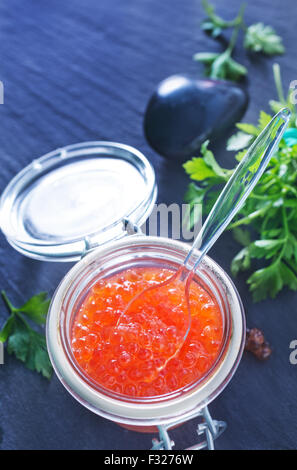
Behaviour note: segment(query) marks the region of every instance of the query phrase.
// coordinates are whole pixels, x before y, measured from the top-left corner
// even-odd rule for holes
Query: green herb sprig
[[[31,327],[27,320],[28,319],[32,322],[38,325],[44,325],[45,323],[50,301],[47,298],[47,293],[42,292],[29,299],[25,304],[18,308],[13,305],[3,290],[1,294],[10,314],[0,333],[0,342],[4,343],[7,342],[7,352],[16,356],[16,358],[24,362],[25,366],[31,370],[34,370],[40,373],[45,377],[49,379],[52,373],[52,369],[47,350],[45,336]]]
[[[274,65],[273,71],[279,99],[270,101],[270,106],[274,113],[287,106],[291,109],[292,115],[289,127],[285,133],[278,150],[272,158],[265,172],[235,219],[229,227],[233,232],[235,238],[243,247],[234,258],[231,264],[231,271],[235,277],[240,271],[252,270],[255,259],[263,261],[263,267],[254,271],[247,280],[255,302],[270,297],[274,298],[285,286],[297,291],[297,134],[296,109],[290,98],[291,93],[284,97],[280,76],[280,70],[278,65]],[[208,148],[208,142],[204,142],[201,149],[201,156],[193,158],[184,164],[184,169],[193,181],[189,186],[185,199],[190,205],[190,211],[195,203],[203,204],[203,208],[208,214],[218,194],[220,183],[225,183],[234,170],[228,170],[219,166],[213,154]],[[271,119],[268,113],[261,111],[257,125],[245,123],[237,123],[238,132],[230,138],[227,144],[227,150],[237,150],[235,157],[238,162],[244,156],[246,149]],[[196,221],[190,218],[191,227]]]
[[[257,53],[262,53],[268,55],[283,54],[285,50],[282,41],[281,37],[277,35],[272,27],[259,22],[251,25],[247,27],[244,21],[245,4],[241,5],[238,15],[234,19],[230,21],[225,20],[215,13],[215,8],[206,0],[202,0],[202,4],[207,17],[206,19],[202,21],[201,28],[215,38],[219,37],[224,29],[232,29],[232,35],[226,50],[220,53],[206,52],[202,52],[194,54],[193,59],[203,64],[205,68],[205,75],[213,79],[224,79],[237,81],[247,74],[247,68],[233,59],[232,54],[238,38],[239,31],[243,29],[244,35],[244,39],[243,44],[245,49]]]

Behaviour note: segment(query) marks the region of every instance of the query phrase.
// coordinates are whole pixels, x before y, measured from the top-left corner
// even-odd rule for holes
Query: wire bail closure
[[[139,234],[143,235],[143,233],[140,227],[127,218],[123,218],[122,220],[123,226],[123,230],[127,232],[128,235],[132,235]]]
[[[207,406],[200,410],[196,414],[191,416],[187,421],[181,421],[184,423],[191,420],[196,417],[202,418],[200,422],[198,423],[196,431],[198,436],[204,436],[205,438],[192,446],[185,449],[186,450],[200,450],[205,449],[210,450],[214,450],[214,442],[225,430],[227,426],[227,422],[214,420],[211,416]],[[175,443],[169,436],[168,430],[182,422],[178,419],[177,421],[168,425],[158,425],[159,439],[155,438],[152,439],[152,446],[151,450],[170,450],[174,447]]]
[[[122,221],[123,229],[129,236],[134,235],[143,235],[143,233],[140,227],[131,221],[127,218],[123,218]],[[85,256],[99,246],[97,245],[92,242],[90,237],[86,236],[84,239],[84,249],[81,255],[81,259],[85,257]],[[110,242],[105,242],[108,243]]]

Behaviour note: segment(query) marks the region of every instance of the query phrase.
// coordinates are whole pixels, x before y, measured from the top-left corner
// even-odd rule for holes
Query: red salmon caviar
[[[73,354],[78,364],[89,377],[99,385],[123,395],[134,397],[146,397],[166,394],[197,381],[210,369],[219,354],[223,333],[223,320],[218,304],[197,282],[191,282],[190,292],[191,328],[184,342],[184,337],[189,324],[184,285],[178,280],[172,288],[172,283],[151,291],[137,303],[133,304],[133,310],[123,313],[128,303],[137,294],[154,283],[162,281],[172,276],[172,270],[150,267],[138,267],[133,269],[129,269],[97,281],[90,290],[75,316],[73,324],[71,341]]]

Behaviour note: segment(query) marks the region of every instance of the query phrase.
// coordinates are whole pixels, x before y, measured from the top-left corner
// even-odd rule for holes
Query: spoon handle
[[[196,238],[189,253],[184,262],[184,266],[188,269],[194,271],[203,257],[209,250],[228,225],[239,210],[263,173],[269,161],[277,147],[282,136],[288,124],[291,114],[288,108],[284,108],[274,116],[250,147],[247,152],[226,184]],[[198,259],[196,249],[199,250]]]

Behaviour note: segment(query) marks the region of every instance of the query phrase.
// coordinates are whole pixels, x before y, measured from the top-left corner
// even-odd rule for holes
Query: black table
[[[155,167],[159,190],[158,202],[181,203],[188,181],[180,165],[157,156],[146,144],[142,130],[143,111],[154,86],[163,78],[177,72],[191,72],[202,76],[202,69],[190,59],[194,52],[216,50],[221,47],[202,33],[198,25],[203,15],[199,0],[146,0],[125,2],[121,0],[72,0],[41,2],[34,0],[2,0],[0,7],[0,76],[5,88],[5,104],[0,106],[1,127],[0,186],[2,191],[13,175],[32,160],[55,148],[80,141],[105,139],[130,144],[143,152]],[[253,304],[243,276],[239,276],[236,283],[245,305],[248,325],[262,328],[273,347],[273,355],[265,364],[246,353],[234,378],[224,392],[209,407],[214,417],[227,420],[229,429],[216,442],[217,449],[274,449],[295,448],[297,440],[296,424],[297,420],[296,393],[297,368],[289,363],[289,343],[297,337],[296,294],[284,290],[276,300]],[[0,366],[0,449],[150,449],[151,436],[124,430],[116,425],[87,411],[68,394],[55,376],[49,382],[36,373],[30,372],[19,362],[6,354],[4,365]],[[0,285],[18,305],[39,290],[46,290],[51,294],[71,265],[67,263],[46,263],[25,258],[8,245],[1,235],[1,256]],[[287,52],[276,60],[281,64],[285,86],[297,76],[295,44],[297,25],[295,0],[272,1],[256,0],[247,2],[246,23],[261,21],[272,25],[283,38]],[[235,54],[249,69],[249,87],[251,102],[244,120],[255,122],[260,109],[268,110],[268,100],[276,97],[272,77],[272,59],[250,60],[239,46]],[[238,249],[230,234],[225,234],[210,253],[228,272],[231,258]],[[195,422],[184,425],[173,433],[178,449],[190,445],[195,439]],[[239,4],[236,0],[217,1],[219,10],[231,18],[237,13]],[[231,167],[233,155],[220,151],[221,164]],[[0,310],[1,325],[7,314],[3,304]]]

